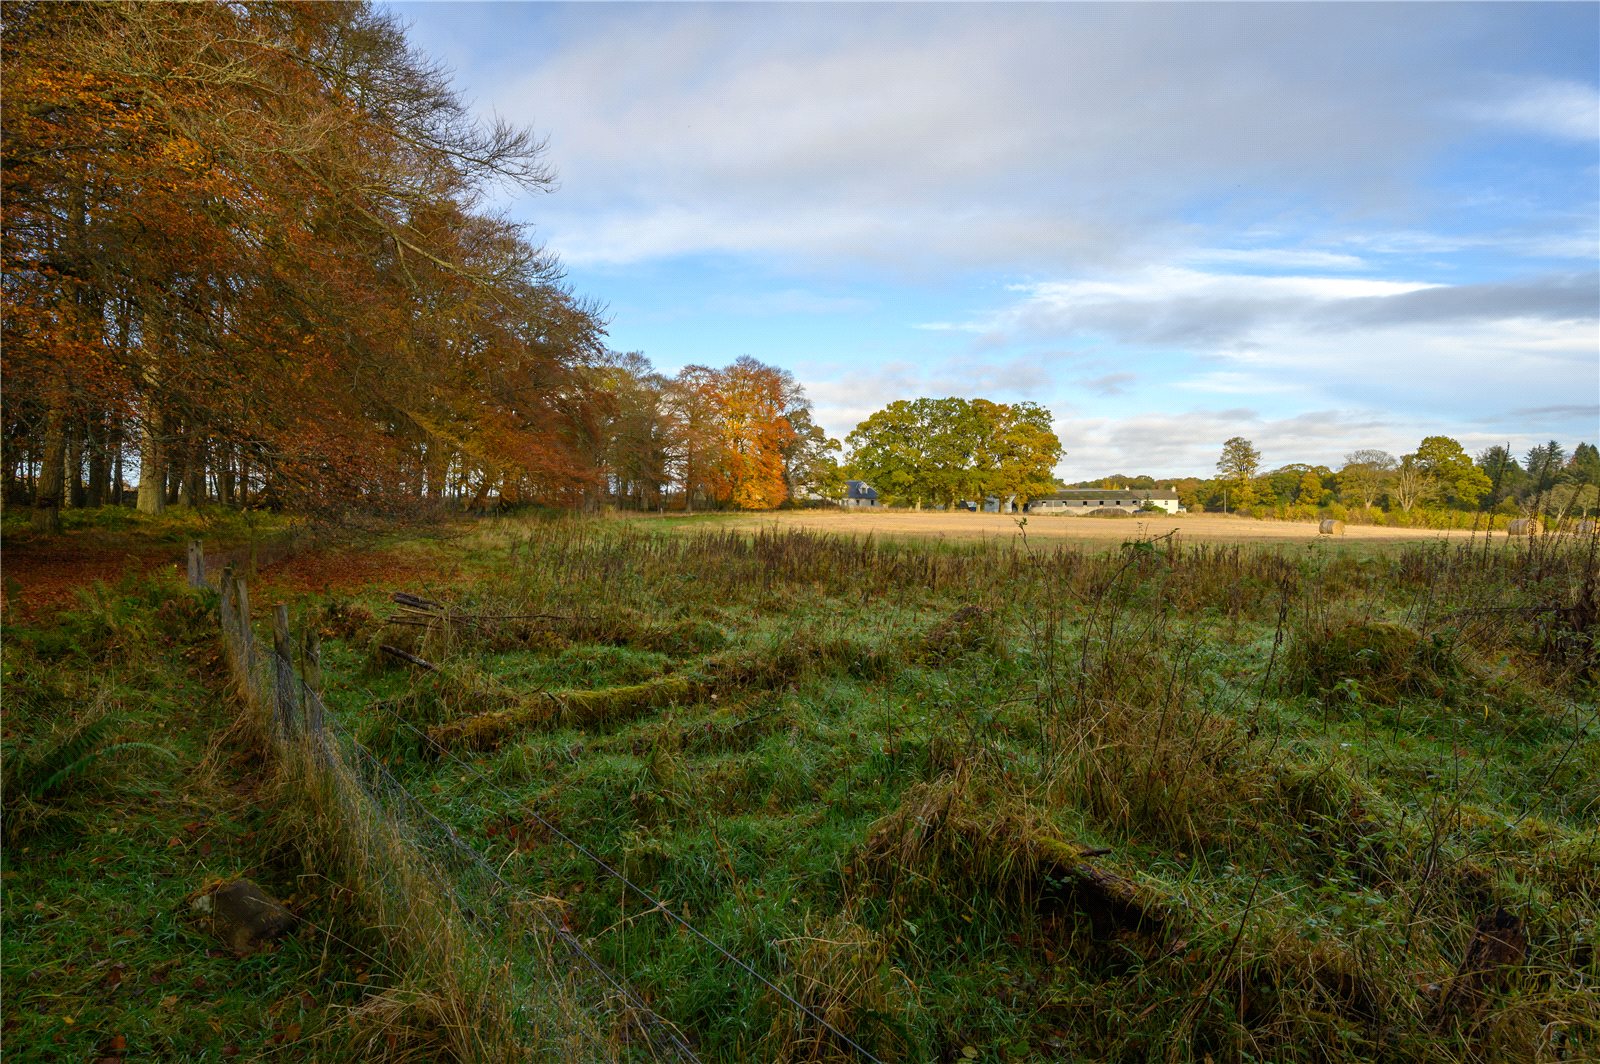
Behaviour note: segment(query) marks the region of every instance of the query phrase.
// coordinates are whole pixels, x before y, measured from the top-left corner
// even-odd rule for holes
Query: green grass
[[[1101,552],[738,532],[699,518],[677,521],[502,520],[427,549],[442,576],[403,589],[446,604],[443,614],[395,626],[384,590],[296,602],[295,624],[321,627],[331,710],[443,819],[681,1029],[703,1060],[855,1060],[817,1015],[885,1060],[1465,1061],[1580,1060],[1599,1055],[1600,729],[1594,544],[1542,540],[1507,548],[1437,543],[1373,550],[1323,543],[1274,549],[1139,542]],[[249,867],[272,888],[309,897],[301,911],[338,913],[339,891],[311,895],[293,876],[316,846],[270,839],[273,822],[151,755],[42,820],[27,863],[6,849],[7,1048],[71,1037],[70,1053],[95,1053],[109,1021],[156,1031],[166,993],[123,1002],[101,985],[68,991],[137,911],[167,930],[145,967],[177,957],[235,974],[228,993],[179,999],[188,1015],[220,1014],[227,1038],[187,1025],[195,1044],[156,1043],[155,1054],[197,1060],[229,1043],[250,1054],[290,1053],[267,1039],[292,1021],[320,1059],[405,1057],[406,1047],[357,1040],[317,1008],[288,1020],[300,984],[341,987],[341,1003],[363,1002],[354,954],[313,955],[308,931],[268,958],[220,959],[171,906],[207,876]],[[25,633],[7,645],[8,754],[74,699],[114,704],[134,722],[117,737],[169,745],[191,770],[216,732],[195,628],[211,623],[179,596],[131,586],[48,632]],[[1479,1007],[1436,1010],[1480,919],[1501,909],[1517,917],[1528,938],[1527,962],[1485,981]],[[733,966],[554,836],[569,834],[812,1010],[809,1015]],[[125,820],[129,868],[150,866],[145,894],[83,875]],[[182,842],[200,807],[238,844],[201,856]],[[465,737],[486,714],[502,714],[492,740],[440,753],[413,730]],[[373,653],[385,641],[438,665],[427,674]],[[513,955],[516,987],[537,988],[546,960]],[[619,1028],[600,1055],[649,1059]],[[444,864],[466,898],[484,890],[469,868]],[[35,991],[27,973],[48,964],[75,963]],[[29,916],[36,895],[64,917]]]
[[[281,513],[210,506],[198,507],[174,507],[159,515],[149,515],[127,506],[107,506],[90,509],[66,509],[61,512],[62,533],[91,536],[99,543],[126,543],[143,542],[180,543],[190,538],[243,542],[290,529],[301,522]],[[0,530],[6,538],[33,536],[30,511],[19,508],[7,508]]]
[[[98,1060],[108,1056],[179,1061],[299,1059],[352,1045],[342,1011],[385,982],[381,945],[352,931],[351,904],[331,881],[306,874],[247,744],[226,734],[237,716],[216,682],[214,620],[199,600],[171,582],[132,579],[87,593],[80,608],[58,615],[47,629],[8,628],[5,649],[5,847],[0,867],[3,890],[4,1043],[8,1061]],[[298,930],[272,950],[238,959],[211,935],[189,904],[189,896],[215,880],[251,876],[300,915]],[[46,792],[17,770],[69,736],[83,735],[86,721],[101,756],[82,762]]]
[[[883,1059],[1146,1060],[1578,1059],[1600,1051],[1594,943],[1600,912],[1600,723],[1595,716],[1594,623],[1573,607],[1596,586],[1594,554],[1550,542],[1509,549],[1437,544],[1356,553],[1325,544],[1275,550],[1140,543],[1106,553],[734,533],[687,520],[682,528],[571,522],[496,525],[471,546],[476,575],[428,592],[466,614],[419,635],[445,671],[429,678],[374,664],[365,650],[377,621],[328,652],[337,708],[413,788],[529,890],[558,900],[571,923],[711,1059],[850,1059],[851,1052],[804,1014],[679,930],[546,831],[533,812],[576,838]],[[688,698],[568,725],[542,714],[486,751],[456,750],[488,783],[395,724],[391,711],[420,728],[483,712],[482,683],[502,702],[550,691],[611,691],[673,675],[696,679]],[[1449,984],[1478,919],[1501,905],[1526,924],[1531,958],[1473,1014],[1433,1016],[1429,984]],[[1129,926],[1045,857],[1063,846],[1107,852],[1085,860],[1173,914],[1160,935]],[[1350,635],[1375,620],[1390,639]]]

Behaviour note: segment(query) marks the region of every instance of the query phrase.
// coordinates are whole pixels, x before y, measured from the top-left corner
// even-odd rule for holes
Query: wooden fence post
[[[292,646],[289,630],[287,604],[279,603],[274,606],[273,617],[275,709],[279,727],[285,739],[291,737],[294,730],[294,712],[296,699],[293,690],[295,677],[292,662]]]
[[[315,625],[308,623],[302,637],[302,679],[304,691],[303,716],[307,731],[320,746],[322,740],[324,704],[322,699],[323,685],[320,646],[320,634]]]
[[[253,689],[256,682],[254,642],[251,608],[246,578],[235,574],[235,583],[243,665],[246,677],[246,688],[253,694]]]

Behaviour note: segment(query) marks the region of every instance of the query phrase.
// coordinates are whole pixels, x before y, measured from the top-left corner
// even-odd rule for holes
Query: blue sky
[[[411,25],[415,46],[448,65],[476,109],[530,125],[547,138],[560,188],[499,203],[563,258],[574,289],[608,306],[612,347],[643,352],[667,372],[689,362],[723,365],[744,353],[791,370],[805,385],[823,425],[838,437],[893,399],[953,394],[1048,405],[1068,454],[1057,472],[1070,481],[1116,473],[1208,474],[1228,436],[1252,438],[1269,468],[1295,460],[1334,465],[1357,447],[1409,452],[1425,434],[1450,434],[1469,448],[1597,439],[1600,420],[1600,4],[688,5],[390,4]]]

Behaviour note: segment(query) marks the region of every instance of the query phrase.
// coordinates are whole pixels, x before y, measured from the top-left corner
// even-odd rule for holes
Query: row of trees
[[[395,18],[363,4],[8,4],[0,39],[7,82],[2,111],[5,401],[0,413],[5,499],[33,504],[38,525],[57,528],[62,506],[96,506],[133,496],[146,513],[184,502],[299,507],[410,505],[422,500],[529,500],[572,506],[622,504],[767,507],[838,481],[837,445],[812,423],[803,392],[791,375],[746,357],[723,369],[692,365],[669,380],[640,355],[607,351],[599,311],[565,287],[560,267],[523,229],[477,206],[497,182],[543,191],[553,184],[541,142],[525,129],[473,121],[443,70],[411,50]]]
[[[803,389],[790,373],[746,356],[721,369],[691,364],[671,379],[655,372],[642,354],[608,355],[601,375],[611,401],[594,441],[592,465],[603,472],[606,495],[617,504],[638,509],[662,509],[670,502],[691,511],[698,507],[764,509],[807,498],[835,494],[843,481],[836,456],[841,447],[815,424]]]
[[[1591,513],[1600,503],[1600,450],[1592,443],[1578,443],[1570,453],[1556,440],[1532,447],[1519,462],[1507,445],[1491,446],[1472,458],[1457,440],[1444,436],[1425,437],[1414,452],[1397,457],[1383,450],[1365,449],[1351,452],[1337,471],[1319,465],[1291,464],[1263,472],[1258,448],[1241,436],[1227,440],[1217,463],[1217,478],[1177,480],[1180,501],[1194,509],[1227,510],[1339,507],[1354,511],[1382,509],[1408,514],[1419,511],[1470,513],[1492,510],[1506,514]],[[1150,477],[1121,478],[1130,487],[1155,486]]]
[[[13,490],[25,462],[39,523],[50,527],[69,492],[91,505],[115,491],[119,466],[133,459],[142,511],[207,495],[225,502],[314,504],[372,496],[439,496],[450,490],[567,498],[593,482],[578,445],[602,409],[584,373],[602,347],[597,312],[563,287],[559,266],[515,225],[476,208],[485,191],[499,181],[542,190],[552,182],[540,142],[525,130],[473,121],[442,71],[411,51],[393,18],[360,4],[9,4],[1,43],[8,82],[3,100],[6,477]]]
[[[887,504],[954,506],[958,501],[992,497],[1025,499],[1049,493],[1057,487],[1052,470],[1064,454],[1048,410],[1034,403],[1000,404],[985,399],[953,398],[900,400],[871,415],[848,435],[850,474],[871,484]]]

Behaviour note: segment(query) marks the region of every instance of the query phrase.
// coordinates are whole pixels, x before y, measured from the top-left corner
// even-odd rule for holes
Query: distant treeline
[[[1594,443],[1580,442],[1569,452],[1558,440],[1534,446],[1519,458],[1505,445],[1490,446],[1472,458],[1455,439],[1435,435],[1422,440],[1415,452],[1397,457],[1379,449],[1351,451],[1337,471],[1326,466],[1292,463],[1262,472],[1259,453],[1249,441],[1237,437],[1225,443],[1216,478],[1160,478],[1143,475],[1119,475],[1066,486],[1077,488],[1123,487],[1133,489],[1176,488],[1180,503],[1192,511],[1231,512],[1288,519],[1305,519],[1317,516],[1417,527],[1469,527],[1486,512],[1506,516],[1600,516],[1600,451]]]

